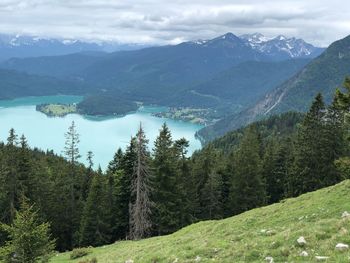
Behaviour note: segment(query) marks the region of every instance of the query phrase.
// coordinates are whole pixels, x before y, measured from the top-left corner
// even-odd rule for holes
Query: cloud
[[[350,34],[350,18],[344,10],[350,10],[350,1],[346,0],[285,0],[234,0],[192,0],[191,2],[182,0],[165,1],[157,0],[131,0],[125,1],[114,0],[0,0],[0,33],[12,33],[31,34],[48,37],[76,38],[91,40],[110,40],[129,43],[171,44],[186,40],[202,39],[211,38],[229,31],[238,34],[260,32],[268,36],[273,36],[279,34],[300,37],[314,44],[324,46],[338,39]]]

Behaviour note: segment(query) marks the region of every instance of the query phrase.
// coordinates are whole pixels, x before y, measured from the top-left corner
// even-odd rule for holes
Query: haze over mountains
[[[0,34],[0,62],[13,57],[33,57],[42,56],[63,55],[73,53],[88,51],[113,52],[119,50],[131,50],[146,47],[143,45],[127,44],[123,44],[112,42],[89,42],[72,39],[65,39],[45,38],[33,36]]]

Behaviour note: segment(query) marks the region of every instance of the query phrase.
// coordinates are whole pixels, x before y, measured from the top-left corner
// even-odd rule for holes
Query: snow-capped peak
[[[289,38],[283,35],[279,35],[275,37],[271,38],[265,36],[259,33],[250,34],[242,35],[241,38],[249,45],[254,49],[268,56],[273,57],[277,59],[295,58],[312,56],[316,56],[320,54],[323,49],[317,48],[301,39],[297,39],[294,37]]]
[[[252,34],[246,34],[241,36],[241,38],[251,43],[263,43],[268,41],[272,38],[267,37],[260,33],[256,33]]]

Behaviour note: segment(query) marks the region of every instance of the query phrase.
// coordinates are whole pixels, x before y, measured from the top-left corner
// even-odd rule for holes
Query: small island
[[[62,104],[59,103],[55,104],[41,104],[36,106],[36,110],[41,112],[45,114],[50,117],[63,117],[69,114],[73,113],[77,113],[77,105],[75,104]]]
[[[97,95],[84,98],[84,100],[79,103],[67,104],[58,103],[46,104],[41,104],[36,106],[36,110],[41,112],[45,114],[50,117],[63,117],[69,114],[75,113],[83,115],[94,116],[123,116],[131,112],[137,111],[138,107],[140,106],[138,103],[117,98],[106,96],[102,96]]]

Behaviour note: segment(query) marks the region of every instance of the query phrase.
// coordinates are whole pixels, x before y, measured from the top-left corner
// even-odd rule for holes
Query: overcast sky
[[[281,34],[303,38],[307,41],[320,46],[325,46],[334,41],[350,34],[350,0],[188,0],[48,0],[0,0],[0,33],[29,34],[48,37],[56,37],[101,40],[113,40],[125,43],[136,43],[157,44],[176,43],[187,40],[211,38],[227,32],[231,32],[238,35],[246,33],[260,32],[268,36],[273,36]]]

